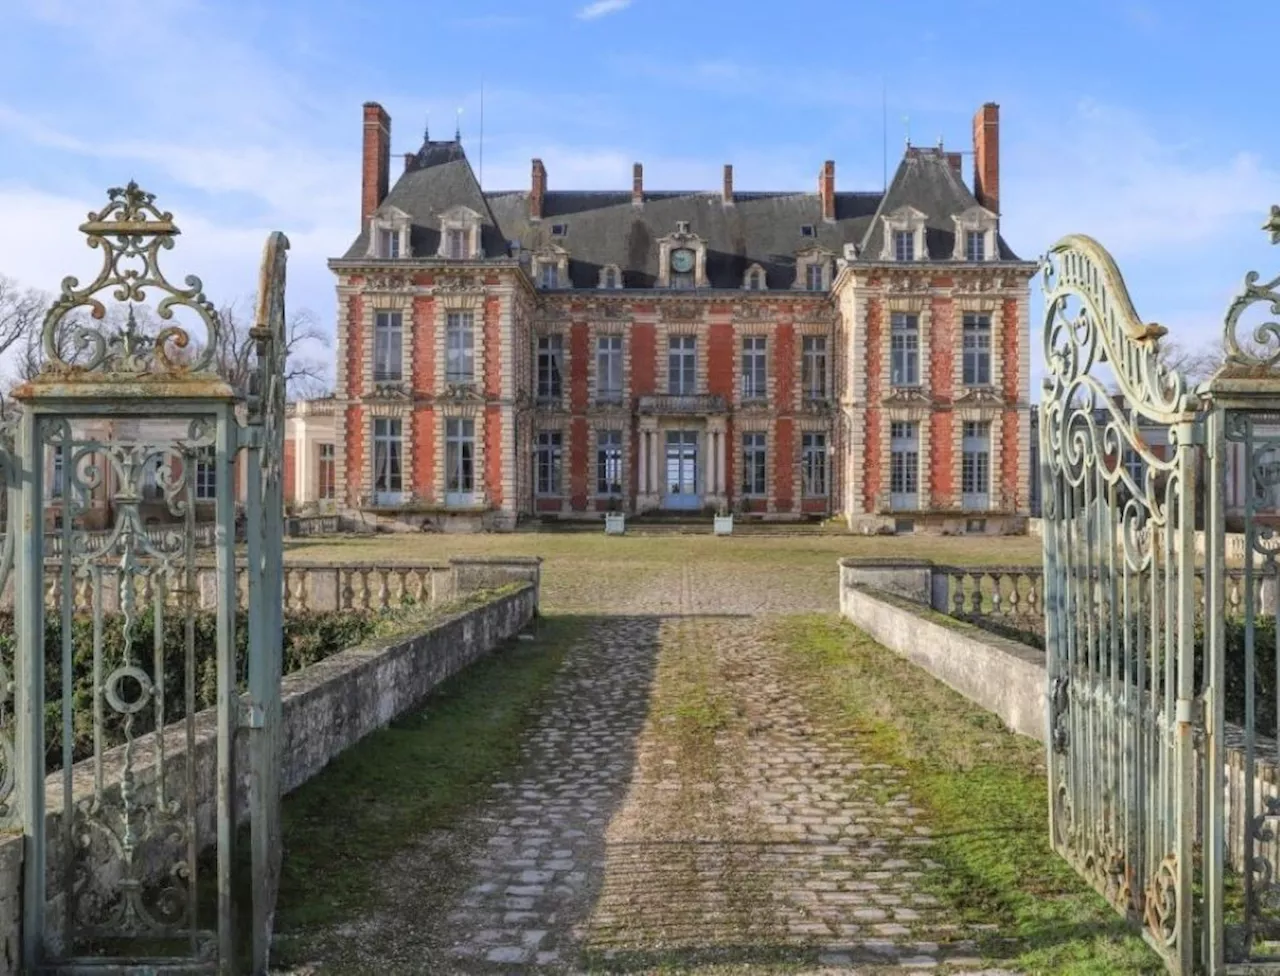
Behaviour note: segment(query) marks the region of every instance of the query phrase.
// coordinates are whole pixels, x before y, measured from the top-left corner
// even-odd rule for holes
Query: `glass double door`
[[[663,508],[681,510],[696,509],[700,507],[698,476],[698,448],[700,436],[698,431],[667,430],[665,434],[665,478]]]

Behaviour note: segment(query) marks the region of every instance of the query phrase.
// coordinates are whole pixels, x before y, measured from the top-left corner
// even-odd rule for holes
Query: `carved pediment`
[[[927,292],[930,288],[930,282],[927,276],[899,275],[891,275],[886,282],[886,291],[893,293],[910,293]]]
[[[461,275],[438,278],[435,287],[438,292],[447,292],[451,293],[472,291],[481,289],[480,280],[472,276]]]
[[[837,322],[838,314],[835,308],[828,305],[803,310],[797,317],[797,322],[803,324],[810,324],[827,326]]]
[[[366,286],[368,290],[389,291],[398,290],[408,287],[411,283],[407,275],[399,274],[370,274],[366,280]]]
[[[375,382],[372,392],[367,399],[398,402],[408,402],[413,397],[406,383],[400,382]]]
[[[1005,287],[1004,277],[999,275],[995,276],[977,275],[975,274],[957,278],[953,289],[955,294],[966,295],[990,293],[1003,291]]]
[[[734,318],[741,321],[773,321],[775,317],[773,306],[764,303],[748,302],[735,306]]]
[[[698,305],[691,303],[678,303],[668,304],[664,303],[660,307],[662,322],[681,322],[702,321],[702,312]]]
[[[447,384],[439,399],[453,403],[483,403],[485,398],[476,383],[454,383]]]
[[[628,305],[621,302],[605,302],[601,303],[593,303],[588,306],[588,310],[591,317],[597,320],[630,321],[632,316]]]
[[[1004,399],[1000,392],[994,387],[970,387],[963,390],[955,399],[956,404],[977,405],[991,405],[1000,406],[1004,404]]]
[[[455,205],[442,212],[439,217],[442,224],[469,225],[482,219],[481,214],[464,205]]]
[[[932,398],[930,394],[920,387],[897,387],[891,389],[885,396],[883,402],[887,404],[917,405],[923,405],[927,406],[932,404]]]

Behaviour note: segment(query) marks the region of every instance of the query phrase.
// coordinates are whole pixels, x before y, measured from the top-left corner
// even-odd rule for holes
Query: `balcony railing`
[[[707,394],[697,395],[662,394],[638,397],[638,412],[642,414],[659,415],[701,415],[725,413],[729,410],[727,401],[723,396]]]

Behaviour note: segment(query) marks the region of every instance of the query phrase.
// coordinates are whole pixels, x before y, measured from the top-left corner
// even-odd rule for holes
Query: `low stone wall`
[[[922,564],[908,561],[841,559],[840,564],[840,606],[842,616],[886,648],[910,660],[976,704],[997,715],[1012,730],[1046,744],[1048,735],[1047,670],[1044,651],[959,621],[942,621],[930,606],[930,591],[921,581]],[[1228,860],[1234,870],[1244,869],[1245,737],[1239,726],[1225,725],[1225,836]],[[1269,757],[1278,755],[1275,741],[1259,736],[1256,748],[1254,815],[1262,814],[1268,800],[1280,799],[1280,767]],[[1203,753],[1199,739],[1194,774],[1196,837],[1202,839],[1204,822]],[[1272,864],[1280,863],[1280,835],[1259,842],[1257,851]]]
[[[282,787],[287,793],[316,775],[335,757],[406,710],[418,705],[436,686],[526,627],[536,614],[537,588],[525,583],[477,607],[460,610],[420,634],[352,648],[284,677],[282,689]],[[17,972],[21,918],[22,836],[0,838],[0,976]],[[208,709],[195,715],[194,760],[197,833],[201,849],[213,843],[216,827],[216,710]],[[46,789],[51,924],[58,923],[65,859],[61,771],[48,777]],[[133,744],[136,794],[143,807],[154,802],[162,768],[157,760],[158,737],[154,732]],[[184,722],[164,729],[163,778],[171,784],[184,781],[188,760]],[[242,820],[248,815],[248,730],[241,728],[236,737],[237,807]],[[73,796],[77,802],[93,796],[94,770],[90,759],[73,768]],[[118,771],[123,763],[124,746],[105,753],[106,781],[118,784],[107,789],[108,796],[119,801]],[[114,882],[115,858],[95,848],[94,885],[105,886]],[[146,851],[146,865],[154,878],[172,862],[172,854],[161,847]]]

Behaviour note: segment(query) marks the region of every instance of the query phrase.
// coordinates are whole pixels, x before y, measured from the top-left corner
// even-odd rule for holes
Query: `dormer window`
[[[744,290],[759,291],[766,290],[766,275],[764,269],[758,265],[753,265],[747,271],[744,280]]]
[[[383,207],[369,218],[369,244],[367,253],[370,258],[393,260],[410,256],[409,242],[410,238],[411,219],[409,215],[395,207],[387,205]]]
[[[568,229],[567,224],[564,223],[552,224],[552,237],[563,237],[567,235]]]
[[[555,264],[548,263],[539,265],[539,286],[544,289],[555,289],[559,287],[559,281],[558,268]]]
[[[815,230],[814,225],[807,224],[801,226],[801,237],[810,237],[810,238],[815,236]]]
[[[483,257],[481,246],[481,216],[466,206],[456,206],[440,214],[440,240],[437,257],[449,260],[471,260]]]
[[[906,262],[928,259],[925,231],[926,214],[910,206],[904,206],[883,217],[884,231],[884,242],[879,256],[880,260]]]
[[[601,270],[599,287],[603,289],[616,289],[621,287],[621,273],[617,266],[613,265],[607,265]]]
[[[956,226],[955,237],[955,244],[952,256],[953,260],[980,261],[988,261],[998,258],[997,218],[994,213],[980,206],[974,206],[953,218]]]
[[[662,288],[694,289],[708,287],[709,283],[706,276],[706,244],[699,236],[690,232],[688,221],[678,221],[674,233],[658,240],[659,250],[659,273],[657,287]]]
[[[829,286],[829,269],[831,261],[830,253],[818,247],[813,247],[801,252],[797,255],[796,266],[796,276],[792,288],[810,291],[826,291]]]
[[[568,271],[568,252],[558,245],[546,245],[535,254],[531,271],[539,289],[552,290],[571,287]]]
[[[806,289],[810,291],[820,291],[825,290],[825,264],[814,261],[806,266]]]

